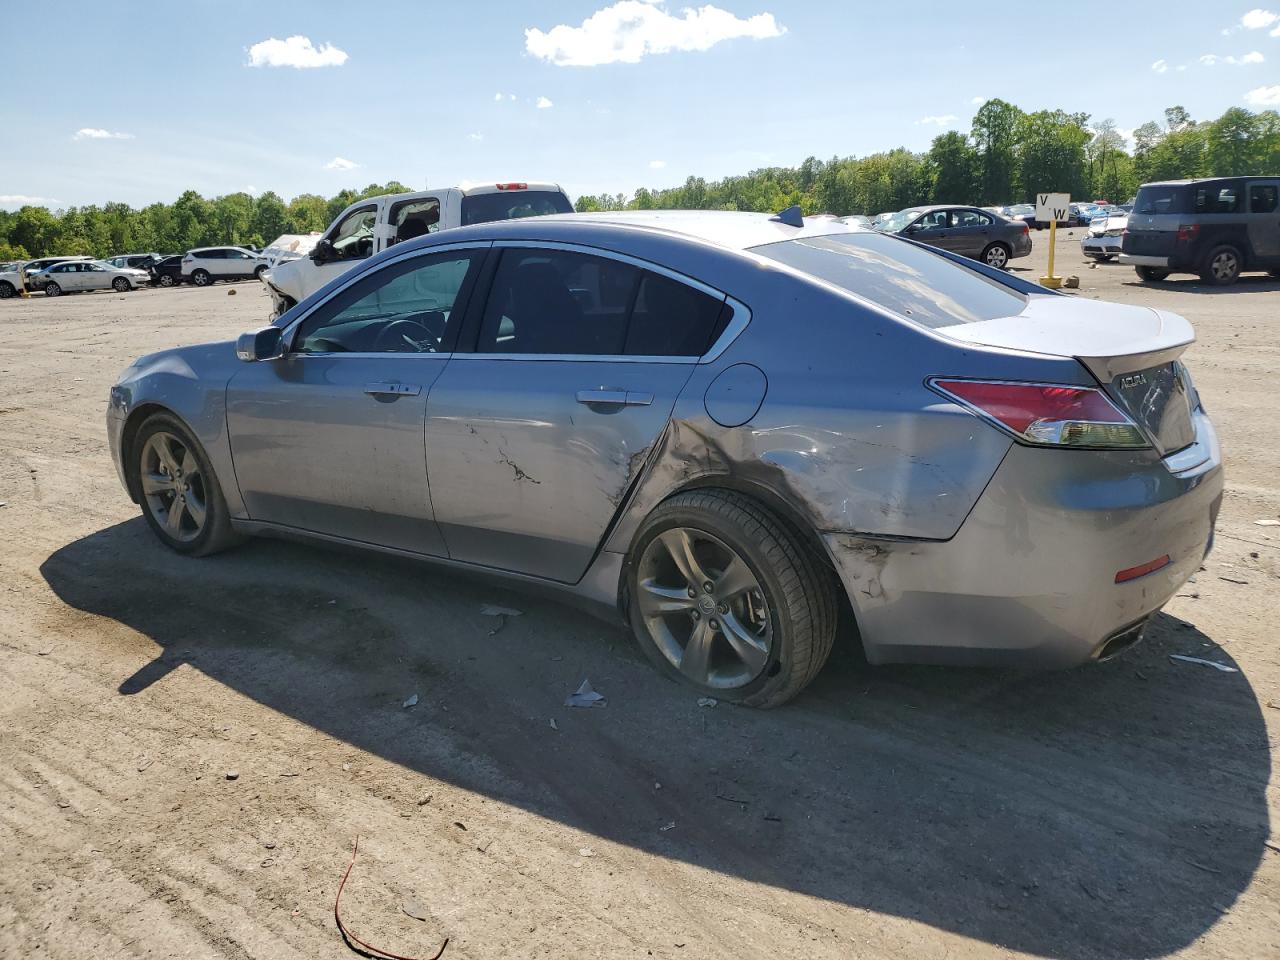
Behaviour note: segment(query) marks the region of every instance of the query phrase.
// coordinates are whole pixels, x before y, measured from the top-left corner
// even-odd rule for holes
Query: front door
[[[990,215],[981,211],[968,209],[958,209],[950,212],[950,244],[947,248],[962,255],[974,258],[978,258],[990,241],[991,228],[994,222]]]
[[[444,547],[432,515],[424,433],[427,397],[449,358],[465,298],[486,251],[454,249],[394,261],[334,294],[286,332],[288,350],[282,358],[247,365],[230,380],[227,393],[227,420],[237,482],[251,519],[431,555],[444,555]]]
[[[917,220],[915,224],[916,229],[911,233],[912,238],[929,245],[948,250],[953,248],[948,210],[934,210],[926,213]]]
[[[1260,261],[1257,265],[1261,267],[1274,267],[1280,264],[1280,178],[1271,180],[1250,182],[1249,187],[1248,237],[1255,257]]]
[[[479,324],[474,353],[457,353],[434,387],[428,406],[427,443],[434,509],[452,558],[565,582],[581,578],[656,442],[661,438],[676,399],[721,320],[725,297],[619,259],[587,251],[512,245],[503,250]]]

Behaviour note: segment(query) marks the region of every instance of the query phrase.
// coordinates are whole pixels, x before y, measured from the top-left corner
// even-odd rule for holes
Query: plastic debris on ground
[[[481,615],[495,617],[514,617],[521,616],[523,612],[517,609],[491,604],[485,604],[480,611]]]
[[[715,698],[707,697],[702,697],[697,700],[697,705],[700,707],[713,707],[717,706],[718,702]]]
[[[1280,526],[1280,520],[1269,518],[1265,518],[1254,521],[1255,525],[1264,526]]]
[[[425,921],[429,919],[430,915],[425,906],[414,897],[408,897],[401,903],[401,911],[406,915],[416,920]]]
[[[1211,667],[1223,672],[1239,672],[1237,668],[1205,659],[1182,655],[1169,655],[1170,659],[1190,663],[1202,665]]]
[[[589,680],[585,679],[577,690],[566,698],[564,705],[568,707],[579,707],[583,708],[604,707],[607,703],[607,698],[593,689],[590,684]]]
[[[418,694],[414,693],[407,699],[403,702],[402,707],[404,709],[412,708],[418,704],[419,700]]]

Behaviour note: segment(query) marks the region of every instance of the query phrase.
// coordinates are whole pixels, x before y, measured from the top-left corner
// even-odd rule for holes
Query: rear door
[[[1248,238],[1259,267],[1273,267],[1280,264],[1280,178],[1251,181],[1248,185]]]
[[[607,252],[569,246],[511,243],[495,249],[500,255],[484,308],[474,317],[476,352],[456,354],[434,387],[427,410],[427,451],[435,513],[452,558],[565,582],[580,580],[650,452],[665,430],[674,402],[725,317],[725,295]]]

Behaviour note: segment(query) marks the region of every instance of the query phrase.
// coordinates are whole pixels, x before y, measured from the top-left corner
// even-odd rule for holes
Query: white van
[[[572,212],[572,204],[558,184],[521,181],[448,188],[375,197],[356,202],[339,214],[307,256],[277,263],[261,277],[273,299],[277,316],[370,256],[404,240],[455,227],[523,217]]]

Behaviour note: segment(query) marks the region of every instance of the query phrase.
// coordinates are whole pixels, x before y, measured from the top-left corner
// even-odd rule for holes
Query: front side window
[[[1251,184],[1250,189],[1250,209],[1252,213],[1270,214],[1277,210],[1278,202],[1278,184]]]
[[[948,226],[948,213],[944,209],[927,213],[918,220],[916,225],[920,230],[927,231],[945,228]]]
[[[753,252],[778,261],[847,290],[923,326],[935,328],[1019,315],[1026,306],[1027,297],[1007,286],[922,247],[882,234],[852,233],[779,242],[752,248]]]
[[[324,303],[302,322],[293,340],[295,353],[431,353],[451,351],[461,317],[459,309],[473,281],[483,254],[471,251],[453,251],[401,261],[376,271]]]
[[[371,206],[352,211],[339,223],[329,238],[333,252],[332,259],[343,260],[368,258],[373,253],[374,243],[374,229],[377,218],[377,207]]]

